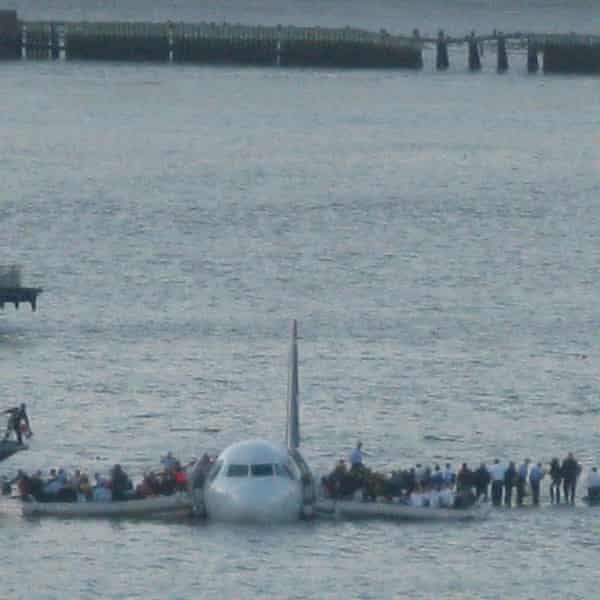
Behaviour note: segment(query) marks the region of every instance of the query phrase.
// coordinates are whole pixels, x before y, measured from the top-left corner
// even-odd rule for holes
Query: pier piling
[[[21,58],[21,30],[16,11],[12,10],[0,10],[0,59],[17,59]]]
[[[503,73],[507,71],[509,67],[508,60],[506,45],[506,40],[503,34],[499,33],[497,40],[497,73]]]
[[[528,40],[527,53],[527,69],[529,73],[533,74],[538,72],[539,68],[538,52],[538,48],[536,44],[532,40]]]
[[[447,70],[449,67],[448,46],[444,31],[439,29],[436,45],[436,70]]]
[[[475,32],[472,32],[468,40],[468,57],[469,69],[472,71],[477,71],[481,69],[481,63],[479,51],[478,41],[475,36]]]
[[[56,24],[52,23],[50,26],[50,52],[52,60],[56,60],[60,58],[60,39],[58,31]]]

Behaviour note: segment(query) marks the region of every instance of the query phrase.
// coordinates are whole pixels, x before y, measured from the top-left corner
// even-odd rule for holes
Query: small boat
[[[12,440],[2,440],[0,443],[0,462],[8,458],[18,452],[23,450],[27,450],[28,446],[22,443]]]
[[[444,508],[414,507],[395,502],[387,502],[379,501],[367,502],[352,500],[318,499],[315,505],[315,511],[317,515],[321,514],[351,519],[359,519],[378,518],[405,521],[459,521],[480,520],[487,517],[492,506],[488,503],[477,503],[469,508]]]
[[[100,502],[89,501],[79,502],[40,502],[28,499],[22,502],[22,512],[24,516],[39,516],[43,515],[61,517],[149,517],[190,516],[197,511],[198,504],[194,503],[193,496],[187,492],[179,492],[172,495],[164,496],[155,496],[147,498],[122,501]]]

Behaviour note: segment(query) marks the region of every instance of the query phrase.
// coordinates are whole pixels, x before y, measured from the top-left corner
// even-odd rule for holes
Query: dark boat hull
[[[5,460],[14,454],[27,448],[26,444],[21,444],[15,441],[11,440],[2,440],[0,443],[0,461]]]

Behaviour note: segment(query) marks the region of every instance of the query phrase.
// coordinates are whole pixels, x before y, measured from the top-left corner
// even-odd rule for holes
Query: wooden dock
[[[397,68],[422,69],[424,49],[435,49],[437,70],[449,69],[448,46],[464,46],[468,67],[472,72],[481,69],[481,52],[483,45],[495,47],[497,55],[497,69],[500,74],[509,70],[508,48],[527,52],[527,70],[532,73],[538,71],[543,56],[543,73],[600,73],[600,36],[570,34],[504,33],[495,31],[488,35],[469,34],[461,37],[446,36],[441,30],[436,38],[422,38],[417,30],[406,36],[392,35],[384,30],[373,32],[352,28],[334,28],[279,26],[268,27],[210,23],[73,22],[19,21],[16,11],[0,10],[0,59],[43,59],[133,61],[146,61],[167,63],[224,64],[295,67],[360,68]]]
[[[42,292],[42,288],[32,287],[23,287],[21,284],[21,269],[16,265],[10,265],[8,266],[0,266],[0,309],[3,309],[6,303],[12,303],[18,310],[20,303],[29,303],[34,312],[37,307],[37,297]]]
[[[19,307],[20,303],[29,303],[33,311],[36,311],[37,307],[37,297],[42,292],[42,288],[22,287],[16,287],[12,288],[6,287],[0,287],[0,309],[3,309],[5,304],[9,303],[14,305],[17,310]]]
[[[20,32],[22,43],[21,57],[28,59],[50,58],[72,60],[140,61],[206,64],[228,64],[274,66],[311,66],[359,68],[407,68],[418,69],[422,67],[422,41],[411,36],[391,36],[385,32],[375,33],[348,28],[338,29],[294,27],[262,27],[209,23],[188,24],[180,23],[76,23],[22,22]]]

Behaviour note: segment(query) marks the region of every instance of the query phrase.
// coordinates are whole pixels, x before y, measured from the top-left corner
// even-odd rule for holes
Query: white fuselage
[[[262,440],[252,440],[239,443],[229,447],[219,456],[204,485],[204,500],[207,517],[211,520],[234,522],[286,522],[298,520],[301,516],[303,504],[303,488],[300,471],[293,457],[285,446]]]

